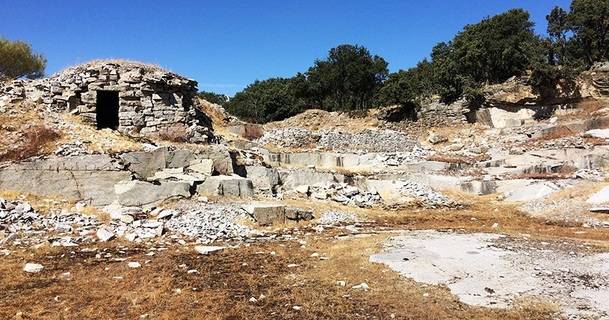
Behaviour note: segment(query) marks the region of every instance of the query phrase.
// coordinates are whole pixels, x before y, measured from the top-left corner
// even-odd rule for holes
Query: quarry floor
[[[582,227],[537,219],[522,214],[512,207],[487,201],[461,210],[407,210],[393,211],[371,210],[357,213],[367,221],[355,225],[317,230],[309,226],[300,226],[299,234],[289,241],[269,240],[244,243],[205,256],[195,252],[191,244],[174,244],[138,245],[118,240],[107,243],[66,247],[8,248],[0,251],[0,319],[345,319],[554,319],[576,314],[578,318],[600,319],[604,314],[597,310],[581,310],[575,313],[560,291],[537,291],[528,289],[543,289],[549,282],[526,281],[521,271],[530,269],[537,273],[590,266],[584,263],[553,265],[558,257],[602,257],[609,248],[609,230]],[[465,294],[454,286],[468,279],[483,279],[477,284],[490,295],[496,293],[498,304],[487,303],[495,298]],[[595,273],[586,273],[582,270],[568,270],[583,279],[582,287],[606,286],[606,268]],[[430,266],[441,268],[447,260],[456,259],[461,268],[453,268],[448,283],[430,281],[430,276],[438,276]],[[515,266],[484,264],[500,250],[509,250],[519,263]],[[509,290],[509,281],[527,286],[518,295],[503,299],[502,290]],[[23,272],[26,262],[35,262],[46,266],[42,272],[34,274]],[[553,277],[552,283],[570,288],[572,277]],[[415,262],[416,270],[428,272],[422,276],[408,269],[408,261]],[[469,249],[461,252],[449,248],[460,241]],[[397,262],[382,256],[397,253]],[[142,267],[130,268],[128,262],[138,262]],[[462,270],[466,276],[454,275]]]

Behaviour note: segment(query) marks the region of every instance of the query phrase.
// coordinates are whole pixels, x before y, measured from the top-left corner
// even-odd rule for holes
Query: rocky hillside
[[[168,285],[159,285],[159,295],[177,305],[184,299],[203,301],[210,297],[258,317],[269,312],[292,318],[333,318],[333,313],[319,304],[320,293],[354,318],[360,307],[380,318],[407,312],[389,301],[408,301],[409,311],[424,314],[427,304],[444,318],[460,310],[465,318],[554,318],[558,313],[574,318],[609,316],[604,300],[608,291],[606,241],[609,231],[609,185],[606,180],[609,157],[609,108],[604,84],[609,72],[600,66],[582,75],[578,95],[545,99],[522,78],[485,88],[485,102],[473,109],[464,99],[449,106],[433,100],[421,107],[415,121],[396,107],[372,111],[362,118],[343,113],[312,110],[280,122],[258,125],[241,122],[216,105],[195,99],[192,106],[207,122],[187,124],[189,128],[202,125],[213,139],[180,139],[180,135],[100,129],[79,114],[26,99],[3,104],[0,116],[0,254],[5,255],[0,271],[17,280],[0,279],[0,302],[0,317],[12,316],[18,309],[36,318],[41,311],[20,305],[20,299],[37,295],[24,284],[35,276],[48,285],[34,284],[42,292],[56,289],[70,306],[77,304],[72,285],[82,285],[86,273],[106,289],[105,278],[115,281],[116,290],[126,293],[137,291],[154,273]],[[159,317],[167,314],[152,303],[135,299],[132,303]],[[526,293],[553,299],[519,306]],[[228,284],[219,286],[203,278],[209,273]],[[64,249],[77,264],[69,265],[61,256]],[[57,277],[81,277],[66,285]],[[64,309],[41,300],[47,310]],[[526,287],[513,284],[528,278]],[[238,312],[224,305],[223,312]],[[347,303],[345,295],[357,300]],[[484,272],[497,267],[500,272]],[[398,274],[414,279],[405,281]]]

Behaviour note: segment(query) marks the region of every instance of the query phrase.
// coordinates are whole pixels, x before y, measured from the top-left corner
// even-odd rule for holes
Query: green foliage
[[[354,45],[341,45],[330,50],[326,60],[316,60],[314,64],[308,71],[306,75],[309,89],[308,93],[311,102],[319,104],[323,109],[332,110],[347,110],[366,109],[372,106],[374,96],[381,84],[386,79],[388,72],[388,63],[382,58],[378,56],[372,56],[365,47]]]
[[[231,113],[245,120],[257,123],[262,123],[279,120],[292,116],[302,111],[304,107],[304,101],[296,97],[293,77],[290,79],[282,78],[273,78],[263,81],[256,81],[248,86],[242,91],[236,94],[226,105],[226,109]]]
[[[414,102],[428,95],[434,91],[435,87],[433,80],[433,71],[431,63],[426,60],[422,60],[416,67],[405,71],[403,70],[390,74],[388,78],[378,92],[376,101],[378,106],[401,105],[403,106],[410,105]]]
[[[44,71],[46,64],[46,60],[41,54],[33,53],[30,45],[22,41],[11,41],[0,38],[0,79],[16,79],[24,77],[32,79],[41,77],[44,75]]]
[[[609,0],[573,0],[569,12],[557,6],[546,16],[548,37],[543,39],[534,33],[529,13],[521,9],[513,9],[501,14],[483,19],[478,23],[465,26],[451,41],[439,43],[432,49],[430,61],[423,60],[416,67],[388,74],[387,63],[383,58],[372,54],[364,47],[355,45],[341,45],[330,50],[326,59],[316,61],[306,73],[299,73],[291,79],[271,79],[253,84],[237,95],[229,104],[237,115],[262,122],[286,118],[309,107],[352,112],[378,106],[399,105],[413,107],[424,97],[438,93],[444,102],[451,102],[463,96],[473,103],[480,103],[483,97],[481,88],[486,84],[500,83],[511,77],[531,72],[531,84],[544,96],[548,97],[558,94],[555,90],[559,86],[564,93],[574,86],[575,75],[595,62],[609,59]]]
[[[504,81],[512,76],[522,74],[527,70],[544,59],[544,52],[542,42],[533,32],[533,24],[530,20],[527,12],[521,9],[514,9],[493,17],[487,18],[476,24],[468,25],[448,43],[441,43],[435,46],[432,52],[432,61],[436,84],[440,88],[439,93],[445,101],[451,101],[467,92],[476,92],[478,87],[485,83],[498,83]]]
[[[217,104],[219,105],[223,105],[228,101],[228,97],[226,95],[222,94],[218,94],[213,92],[206,91],[202,91],[198,93],[199,97],[211,103]]]
[[[234,114],[244,119],[256,122],[264,122],[280,120],[291,116],[308,108],[319,108],[327,110],[353,111],[366,109],[374,106],[375,95],[388,74],[387,63],[383,58],[371,55],[366,48],[355,45],[341,45],[330,50],[327,58],[323,60],[316,60],[313,66],[305,73],[299,73],[291,78],[274,78],[263,81],[257,81],[235,95],[227,105],[227,109]]]
[[[556,61],[560,64],[574,66],[584,65],[589,67],[596,62],[609,59],[609,1],[605,0],[573,0],[571,4],[569,13],[560,7],[555,7],[550,14],[546,17],[548,22],[548,33],[552,42],[556,57]]]

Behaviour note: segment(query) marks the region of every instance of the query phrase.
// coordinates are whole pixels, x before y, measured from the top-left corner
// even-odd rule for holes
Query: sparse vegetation
[[[60,135],[57,131],[44,125],[35,125],[17,130],[10,134],[2,135],[0,138],[0,143],[3,147],[0,147],[0,161],[15,160],[21,160],[41,154],[47,146],[58,139]]]

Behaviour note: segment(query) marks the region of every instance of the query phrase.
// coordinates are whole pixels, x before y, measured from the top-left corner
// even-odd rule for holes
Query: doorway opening
[[[97,129],[101,129],[108,128],[114,130],[118,129],[119,123],[119,93],[116,91],[97,91],[96,106],[96,115]]]

